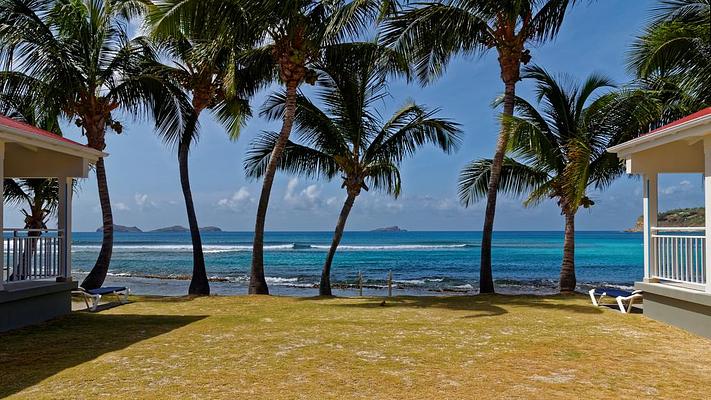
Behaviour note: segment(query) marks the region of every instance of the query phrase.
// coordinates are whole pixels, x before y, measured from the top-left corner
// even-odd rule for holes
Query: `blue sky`
[[[493,52],[479,58],[460,58],[451,63],[444,76],[429,87],[398,81],[390,83],[392,96],[381,106],[384,114],[408,99],[442,109],[441,114],[461,123],[465,142],[455,155],[446,155],[433,149],[423,150],[402,165],[403,194],[397,201],[379,193],[365,193],[358,198],[346,229],[367,230],[382,226],[396,225],[411,230],[481,230],[484,203],[465,209],[456,202],[456,183],[459,170],[468,160],[492,156],[497,132],[497,111],[491,108],[490,103],[502,90],[496,56]],[[110,154],[106,162],[115,223],[148,229],[177,224],[186,225],[184,205],[180,190],[175,152],[164,145],[153,132],[151,123],[125,121],[124,134],[109,134],[107,150]],[[532,50],[533,62],[557,73],[565,73],[579,81],[592,72],[604,73],[620,84],[629,80],[625,65],[626,50],[649,18],[653,0],[601,0],[593,3],[581,2],[568,15],[558,39]],[[268,123],[258,117],[251,119],[238,142],[229,141],[223,129],[206,113],[201,120],[201,139],[190,154],[193,195],[201,225],[215,225],[227,230],[248,231],[253,230],[256,201],[262,182],[246,180],[242,168],[243,157],[250,141],[262,131],[278,129],[278,124]],[[345,195],[338,182],[312,181],[279,173],[274,186],[267,221],[267,230],[332,230]],[[580,211],[577,226],[581,230],[618,230],[631,226],[641,211],[640,180],[624,176],[603,193],[591,193],[596,204],[592,209]],[[532,208],[523,208],[521,199],[501,198],[497,209],[496,230],[561,230],[563,220],[552,202]],[[702,204],[701,176],[662,176],[660,183],[660,207],[664,209]],[[76,231],[95,230],[101,223],[95,179],[83,180],[74,202],[74,226]],[[21,226],[20,213],[7,210],[6,226]],[[530,85],[524,81],[518,85],[518,94],[531,99]],[[69,128],[65,136],[85,143],[76,130]],[[257,110],[266,96],[267,91],[253,99],[252,106]]]

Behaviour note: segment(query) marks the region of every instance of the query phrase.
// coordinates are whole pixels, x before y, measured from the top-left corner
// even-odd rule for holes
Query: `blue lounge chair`
[[[104,287],[88,290],[78,286],[78,290],[72,290],[72,294],[82,295],[88,309],[95,312],[103,295],[115,294],[122,305],[128,302],[129,289],[125,287]]]
[[[629,313],[634,302],[643,298],[641,289],[631,292],[619,289],[607,288],[601,287],[603,288],[595,288],[590,290],[589,293],[593,305],[599,306],[601,301],[605,297],[614,297],[621,312],[624,313]],[[627,307],[623,304],[626,302],[628,303]]]

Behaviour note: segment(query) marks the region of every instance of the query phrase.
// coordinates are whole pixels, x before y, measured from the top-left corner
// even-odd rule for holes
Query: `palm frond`
[[[288,141],[278,163],[278,169],[289,173],[302,175],[313,178],[322,177],[330,179],[337,175],[339,171],[339,167],[334,157],[312,148]],[[244,165],[247,177],[260,178],[265,172],[267,166],[271,159],[273,150],[279,135],[275,132],[264,132],[254,139],[246,155]]]
[[[510,157],[505,157],[500,176],[499,193],[516,196],[520,196],[537,188],[549,181],[550,177],[546,172],[525,164],[521,163]],[[486,197],[491,174],[491,168],[493,161],[489,159],[477,159],[464,166],[460,173],[458,183],[458,196],[462,204],[467,207]]]

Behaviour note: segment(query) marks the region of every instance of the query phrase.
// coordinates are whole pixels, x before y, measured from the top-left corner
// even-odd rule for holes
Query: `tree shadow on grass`
[[[474,318],[503,315],[509,312],[504,306],[538,308],[585,314],[598,314],[603,311],[590,305],[578,304],[565,300],[583,298],[576,296],[563,296],[557,295],[545,296],[523,295],[477,295],[475,296],[406,296],[371,298],[357,298],[362,301],[347,303],[334,303],[333,307],[357,308],[403,307],[410,308],[439,308],[452,310],[473,311],[478,313],[465,318]],[[303,298],[304,301],[324,300],[328,298]]]
[[[207,316],[139,315],[114,315],[79,312],[47,323],[0,334],[0,364],[2,368],[0,375],[0,399],[14,394],[62,371],[92,360],[106,353],[123,349],[131,345],[169,332],[205,318]]]

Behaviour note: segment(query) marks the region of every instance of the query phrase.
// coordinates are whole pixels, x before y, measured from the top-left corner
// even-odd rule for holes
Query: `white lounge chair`
[[[130,289],[123,287],[104,287],[88,290],[78,286],[78,289],[72,291],[72,294],[82,295],[88,309],[95,312],[103,295],[111,294],[115,294],[121,304],[127,303]]]
[[[636,290],[632,292],[611,288],[596,288],[590,290],[589,293],[591,300],[594,306],[599,306],[601,301],[605,297],[614,297],[621,313],[630,313],[632,306],[637,300],[641,300],[643,297],[641,290]],[[627,302],[627,307],[623,304]]]

